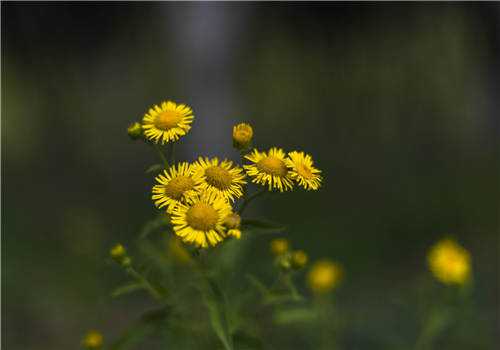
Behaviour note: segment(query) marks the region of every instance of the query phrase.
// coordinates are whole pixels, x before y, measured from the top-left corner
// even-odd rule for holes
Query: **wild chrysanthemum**
[[[193,165],[196,173],[203,178],[202,189],[209,191],[214,191],[229,200],[233,201],[243,195],[243,186],[247,183],[244,179],[245,175],[240,167],[233,165],[232,161],[226,160],[221,161],[221,163],[217,157],[210,159],[201,157]]]
[[[253,129],[249,124],[245,123],[241,123],[234,126],[233,129],[233,146],[240,150],[244,150],[250,146],[252,141],[253,133]]]
[[[224,221],[227,216],[231,214],[232,210],[231,206],[227,200],[215,192],[205,191],[198,195],[188,199],[186,204],[178,204],[172,212],[171,222],[173,226],[174,233],[181,238],[183,242],[194,245],[198,247],[207,248],[209,245],[214,246],[221,242],[226,236],[226,229],[224,225]]]
[[[308,155],[303,152],[292,151],[288,154],[289,158],[286,159],[286,164],[289,169],[290,177],[295,180],[298,184],[307,190],[317,190],[321,185],[322,179],[320,175],[321,171],[313,166],[313,161],[310,155]]]
[[[167,212],[170,213],[178,203],[185,203],[187,199],[196,195],[202,188],[203,179],[200,174],[195,172],[193,166],[185,162],[183,162],[171,167],[156,177],[157,184],[152,188],[152,199],[158,208],[167,207]]]
[[[252,182],[263,185],[267,185],[269,190],[277,189],[281,192],[293,189],[293,182],[285,161],[285,153],[282,149],[276,148],[272,148],[267,152],[259,152],[258,150],[254,149],[252,153],[245,156],[245,158],[254,163],[252,165],[243,165],[247,173],[252,178]]]
[[[470,256],[469,252],[455,241],[451,239],[443,239],[436,243],[429,251],[427,258],[429,268],[435,277],[441,282],[445,284],[463,284],[469,280],[471,269]]]
[[[162,102],[161,107],[157,105],[149,109],[148,113],[145,114],[142,121],[144,133],[147,139],[156,143],[164,144],[168,142],[175,141],[188,132],[191,127],[190,125],[194,118],[191,108],[183,104],[178,105],[172,101]]]
[[[316,294],[323,294],[328,292],[336,288],[340,282],[342,278],[343,273],[342,269],[340,265],[327,259],[323,259],[325,260],[320,260],[314,263],[307,275],[307,280],[309,288]]]

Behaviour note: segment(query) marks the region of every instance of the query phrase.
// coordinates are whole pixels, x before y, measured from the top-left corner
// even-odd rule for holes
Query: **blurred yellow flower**
[[[161,104],[161,107],[156,105],[149,109],[148,113],[145,114],[142,121],[144,133],[147,139],[154,142],[163,144],[177,140],[188,132],[191,127],[190,125],[194,118],[191,108],[183,104],[178,105],[171,101],[166,101]]]
[[[184,162],[171,167],[155,178],[158,184],[153,186],[152,193],[152,199],[158,208],[167,207],[167,212],[170,213],[178,203],[185,203],[187,199],[197,195],[202,188],[203,179],[201,174],[194,172],[194,167],[186,162]]]
[[[469,280],[471,272],[471,260],[469,252],[455,241],[447,238],[439,241],[431,247],[428,253],[427,260],[430,271],[432,272],[436,279],[445,284],[457,284],[461,285],[465,283]]]
[[[82,342],[84,347],[88,349],[96,349],[101,348],[101,347],[103,343],[103,337],[101,333],[97,331],[93,330],[90,330],[85,336]]]
[[[243,150],[247,148],[251,145],[253,134],[253,130],[250,124],[245,123],[241,123],[234,126],[233,129],[233,145],[236,149]]]
[[[323,294],[329,292],[337,287],[341,281],[343,276],[343,269],[339,264],[334,262],[327,259],[323,259],[318,261],[314,263],[308,273],[307,278],[307,282],[309,287],[314,293],[319,294]]]
[[[293,251],[291,254],[291,266],[296,269],[299,269],[303,267],[307,264],[308,258],[307,254],[302,250],[296,250],[298,251]]]
[[[187,204],[180,203],[173,209],[172,214],[171,222],[173,226],[174,233],[181,238],[184,243],[192,244],[198,247],[207,248],[209,245],[214,246],[221,242],[226,236],[226,229],[223,224],[226,217],[231,214],[232,210],[231,206],[227,200],[215,192],[205,192],[187,199]]]
[[[281,192],[293,189],[293,182],[285,162],[285,153],[282,149],[276,148],[272,148],[267,152],[259,152],[258,150],[254,149],[252,153],[245,156],[246,159],[254,163],[250,165],[243,165],[248,175],[252,178],[252,182],[262,185],[267,185],[269,190],[277,189]]]
[[[317,169],[313,166],[313,161],[310,155],[308,155],[303,152],[292,151],[288,154],[289,158],[286,159],[286,163],[290,173],[290,177],[295,180],[298,184],[307,190],[316,190],[320,187],[322,179],[320,175],[321,171]]]
[[[201,188],[202,190],[213,191],[227,199],[233,201],[243,195],[243,187],[246,183],[245,179],[245,175],[240,167],[233,165],[233,162],[228,160],[219,161],[217,157],[211,159],[199,157],[198,161],[193,164],[194,170],[203,180]]]
[[[270,243],[270,249],[271,251],[275,256],[279,256],[284,254],[288,251],[289,247],[289,242],[287,239],[283,238],[276,238],[278,239],[273,239]]]

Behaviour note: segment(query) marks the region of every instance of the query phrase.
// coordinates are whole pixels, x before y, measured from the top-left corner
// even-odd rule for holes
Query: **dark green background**
[[[377,4],[195,3],[35,4],[2,2],[2,347],[6,349],[74,349],[87,328],[100,328],[108,339],[116,335],[148,305],[141,297],[109,302],[105,296],[124,276],[106,261],[108,248],[115,242],[132,242],[140,225],[155,213],[148,194],[153,180],[143,171],[157,159],[148,146],[128,140],[125,130],[129,123],[139,119],[150,106],[167,98],[191,105],[196,117],[192,130],[177,148],[179,156],[192,161],[199,155],[239,158],[231,146],[231,125],[245,120],[254,126],[256,146],[265,149],[275,145],[309,152],[323,171],[324,185],[319,193],[303,192],[274,196],[249,210],[251,214],[265,213],[270,219],[290,224],[289,236],[295,246],[305,249],[312,259],[330,257],[344,263],[346,277],[337,299],[353,322],[344,342],[346,349],[384,349],[387,338],[411,338],[416,331],[413,318],[399,303],[427,276],[425,250],[442,235],[453,235],[472,253],[474,276],[474,311],[463,330],[448,334],[439,345],[444,349],[493,349],[498,342],[498,250],[500,46],[500,7],[496,4]],[[250,265],[268,260],[267,238],[258,239]]]

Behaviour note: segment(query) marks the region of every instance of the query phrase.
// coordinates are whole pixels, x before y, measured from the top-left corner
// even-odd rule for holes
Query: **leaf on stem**
[[[155,174],[160,172],[165,167],[161,164],[153,164],[155,165],[151,165],[145,172],[146,174],[155,173]]]
[[[241,225],[243,230],[248,229],[252,231],[264,233],[277,233],[285,231],[287,228],[286,226],[281,224],[270,221],[258,219],[242,219]]]
[[[112,298],[116,298],[121,296],[124,295],[129,294],[138,290],[144,289],[144,287],[141,283],[133,282],[128,284],[118,287],[112,291],[111,296]]]
[[[207,285],[201,288],[205,303],[209,311],[211,325],[226,350],[233,350],[233,344],[231,335],[229,331],[229,327],[227,318],[226,299],[224,293],[210,277],[207,276]]]

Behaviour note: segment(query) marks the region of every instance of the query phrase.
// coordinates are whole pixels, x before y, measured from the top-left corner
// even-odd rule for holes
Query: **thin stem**
[[[153,298],[157,300],[161,300],[163,298],[161,293],[142,275],[132,267],[128,267],[126,270],[128,274],[142,284],[143,286],[149,293]]]
[[[175,163],[175,143],[171,143],[170,156],[170,164],[174,165]]]
[[[167,170],[169,167],[169,163],[162,150],[155,142],[153,145],[157,152],[165,167]]]
[[[238,212],[239,214],[240,215],[241,215],[251,201],[253,201],[253,200],[267,192],[266,188],[262,188],[260,191],[256,192],[255,192],[251,195],[245,198]]]

